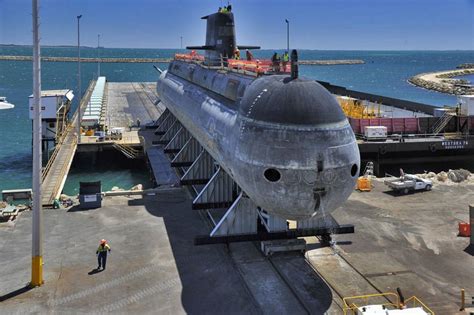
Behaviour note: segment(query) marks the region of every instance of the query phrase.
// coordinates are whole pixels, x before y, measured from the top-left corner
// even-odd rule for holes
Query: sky
[[[291,46],[300,49],[343,50],[474,50],[474,0],[265,0],[233,0],[232,4],[235,17],[237,41],[240,45],[260,45],[263,49],[282,48],[286,46],[286,19],[290,20],[290,36]],[[41,45],[77,45],[77,15],[82,14],[81,25],[81,45],[97,46],[97,34],[101,34],[101,46],[121,48],[179,48],[181,35],[183,39],[183,46],[205,44],[205,22],[199,18],[216,11],[219,6],[227,4],[226,0],[40,0]],[[31,0],[0,0],[0,44],[31,44]]]

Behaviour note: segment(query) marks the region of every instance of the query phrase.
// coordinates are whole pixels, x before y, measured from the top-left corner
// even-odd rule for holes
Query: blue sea
[[[352,89],[439,106],[456,104],[455,97],[415,87],[406,82],[408,78],[419,73],[453,69],[460,64],[474,62],[474,51],[327,51],[303,50],[299,52],[300,59],[362,59],[366,63],[362,65],[313,66],[301,66],[299,71],[302,75]],[[20,62],[0,61],[0,96],[6,96],[10,102],[16,105],[14,109],[0,111],[0,190],[8,189],[31,188],[31,122],[28,117],[28,97],[32,92],[32,62]],[[101,179],[106,190],[114,186],[129,188],[136,184],[141,183],[149,177],[145,173],[111,168],[101,173],[92,173],[92,169],[83,169],[75,167],[69,176],[66,184],[65,193],[76,193],[78,181]],[[42,89],[77,89],[77,63],[42,62]],[[101,65],[101,75],[105,75],[108,81],[120,82],[133,81],[156,81],[157,73],[150,64],[130,64],[109,63]],[[102,57],[168,58],[181,50],[165,49],[112,49],[102,48],[100,53]],[[41,49],[42,56],[77,56],[77,50],[73,47],[52,47]],[[82,88],[86,89],[89,81],[97,75],[97,65],[92,63],[82,63]],[[0,55],[31,55],[32,51],[30,47],[10,46],[0,46]],[[81,57],[97,57],[97,50],[93,48],[81,48]],[[255,53],[256,58],[269,58],[274,51],[263,50]],[[159,66],[165,68],[166,63]],[[472,75],[469,80],[474,81]]]

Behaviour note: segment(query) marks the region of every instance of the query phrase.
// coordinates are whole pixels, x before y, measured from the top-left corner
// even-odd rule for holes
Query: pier
[[[88,136],[82,135],[81,142],[77,150],[79,153],[84,152],[93,152],[107,150],[115,150],[131,159],[142,158],[146,158],[143,163],[147,163],[152,174],[153,180],[156,186],[171,185],[178,182],[178,178],[170,166],[169,161],[162,151],[152,144],[157,138],[154,132],[154,127],[155,122],[161,115],[165,111],[165,107],[159,103],[157,105],[158,96],[156,92],[156,84],[148,82],[126,82],[122,83],[114,82],[108,82],[106,88],[106,95],[104,103],[105,113],[103,121],[107,130],[122,129],[120,139],[112,139],[107,137],[103,138],[95,136]],[[140,120],[140,126],[136,123]]]
[[[47,164],[42,173],[42,205],[46,207],[50,207],[55,199],[59,198],[63,188],[77,148],[77,135],[75,127],[77,124],[77,110],[70,123],[58,141],[54,150]],[[87,104],[96,81],[91,81],[89,86],[85,94],[82,99],[80,106],[81,111],[83,111]]]
[[[80,143],[77,143],[77,110],[63,134],[58,140],[49,160],[43,170],[42,197],[42,206],[51,207],[55,199],[59,199],[76,152],[93,152],[105,150],[116,150],[130,159],[141,158],[147,155],[154,157],[148,161],[156,183],[160,185],[177,181],[172,174],[168,161],[161,159],[160,153],[152,145],[154,138],[153,129],[147,130],[145,125],[152,125],[165,109],[162,105],[156,106],[155,103],[158,98],[155,91],[155,83],[107,83],[103,103],[103,110],[100,123],[104,129],[120,129],[120,138],[113,138],[87,134],[87,130],[83,130]],[[82,119],[96,82],[92,80],[82,99],[81,107]],[[143,128],[141,128],[136,124],[138,120]]]
[[[119,58],[113,57],[115,58],[81,58],[81,62],[90,63],[95,63],[99,62],[104,63],[169,63],[173,58]],[[363,64],[366,62],[358,59],[342,59],[340,60],[300,60],[298,64],[305,65],[340,65]],[[41,59],[42,62],[76,62],[78,61],[77,57],[62,57],[42,56]],[[0,60],[9,61],[32,61],[32,56],[23,56],[1,55]]]

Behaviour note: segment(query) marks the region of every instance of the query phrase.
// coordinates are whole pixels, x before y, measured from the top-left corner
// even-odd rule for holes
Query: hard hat
[[[102,244],[106,244],[108,242],[104,239],[103,239],[99,242]]]

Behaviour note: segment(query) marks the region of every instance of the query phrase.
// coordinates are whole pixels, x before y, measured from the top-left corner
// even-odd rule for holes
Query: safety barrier
[[[273,72],[275,72],[274,65],[271,60],[262,60],[258,59],[250,60],[236,59],[226,58],[222,58],[219,60],[223,68],[227,61],[227,68],[236,70],[241,71],[246,71],[258,74],[263,74]],[[180,60],[190,62],[202,62],[205,60],[204,56],[193,53],[188,54],[175,54],[175,60]],[[284,66],[284,62],[280,62],[276,68],[278,68],[278,72],[285,73],[289,73],[291,70],[291,66],[289,61]]]

